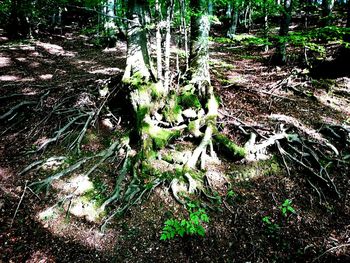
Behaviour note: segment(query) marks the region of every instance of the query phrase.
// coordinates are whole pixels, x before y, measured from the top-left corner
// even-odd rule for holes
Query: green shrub
[[[205,230],[202,224],[209,222],[209,218],[204,209],[198,208],[194,203],[190,203],[186,206],[188,206],[189,215],[189,219],[184,219],[180,220],[176,219],[169,219],[165,221],[165,225],[162,232],[160,239],[161,240],[173,239],[176,236],[184,237],[186,235],[194,235],[205,236]]]

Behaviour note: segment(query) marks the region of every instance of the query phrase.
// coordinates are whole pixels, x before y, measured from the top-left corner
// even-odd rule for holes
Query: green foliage
[[[173,239],[176,236],[184,237],[186,235],[193,236],[191,235],[205,236],[205,230],[202,224],[205,223],[209,223],[209,218],[205,210],[198,207],[195,203],[191,202],[186,206],[189,212],[189,218],[180,220],[176,219],[169,219],[165,221],[165,225],[162,232],[160,239],[161,240]]]
[[[226,195],[227,198],[231,198],[235,196],[236,194],[232,189],[228,191]]]
[[[317,28],[306,31],[296,31],[292,32],[287,36],[284,37],[274,36],[275,40],[284,43],[289,43],[295,46],[300,47],[305,47],[309,50],[315,52],[319,56],[315,58],[321,59],[325,58],[326,54],[326,45],[331,42],[335,44],[336,43],[348,47],[350,44],[344,41],[345,36],[350,35],[350,28],[347,28],[335,26],[328,26],[321,28]]]
[[[283,216],[285,217],[289,214],[287,213],[295,213],[295,209],[291,206],[292,202],[290,199],[286,199],[280,207],[279,207],[281,211]]]
[[[248,47],[252,46],[256,46],[269,45],[269,46],[274,45],[267,39],[269,38],[259,37],[255,36],[246,34],[238,34],[233,37],[234,38],[220,37],[210,38],[210,40],[221,44],[231,44],[248,46]]]
[[[270,216],[264,216],[262,219],[262,221],[267,228],[267,229],[270,234],[274,234],[278,231],[280,230],[280,224],[276,223]],[[281,212],[283,217],[288,217],[286,216],[290,213],[295,214],[296,212],[294,208],[292,206],[292,201],[289,199],[285,199],[285,200],[279,208]],[[280,220],[280,223],[283,223],[283,220]]]
[[[140,72],[138,72],[134,74],[128,79],[126,79],[125,78],[124,83],[128,84],[132,87],[136,89],[142,87],[145,83],[146,85],[144,78]]]
[[[272,234],[279,230],[280,228],[280,226],[276,223],[273,222],[270,216],[264,216],[262,219],[262,221],[267,227],[269,233]]]

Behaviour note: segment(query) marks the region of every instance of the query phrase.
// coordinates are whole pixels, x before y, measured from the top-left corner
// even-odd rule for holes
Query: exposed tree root
[[[8,111],[2,115],[0,117],[0,121],[8,119],[14,114],[21,108],[25,106],[34,105],[38,104],[37,103],[37,101],[22,101],[13,107]]]

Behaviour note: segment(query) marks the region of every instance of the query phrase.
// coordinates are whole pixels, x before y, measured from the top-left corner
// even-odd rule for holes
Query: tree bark
[[[156,46],[157,66],[157,79],[163,82],[163,76],[162,57],[162,50],[161,43],[162,39],[161,32],[161,10],[160,5],[158,0],[155,0],[155,4],[156,24]]]
[[[203,0],[195,0],[190,2],[190,6],[192,10],[193,14],[191,17],[190,56],[190,82],[195,85],[196,88],[199,92],[199,96],[204,98],[207,92],[206,90],[210,85],[209,62],[209,54],[208,50],[209,46],[209,36],[210,24],[207,7],[207,1]]]
[[[236,34],[237,27],[238,23],[239,12],[238,5],[236,1],[234,1],[232,5],[231,14],[231,19],[230,17],[231,23],[230,27],[227,33],[227,36],[232,39]]]
[[[185,71],[187,71],[189,67],[189,60],[188,43],[187,25],[186,20],[186,5],[185,0],[180,0],[181,8],[181,15],[182,25],[184,37],[184,41],[185,57],[186,67]]]
[[[334,0],[322,0],[322,21],[321,25],[324,26],[329,26],[331,23],[331,15],[334,4]]]
[[[274,60],[276,64],[284,64],[287,62],[286,49],[286,38],[288,35],[290,22],[291,22],[292,1],[293,0],[284,0],[284,4],[282,12],[281,21],[280,25],[279,38],[274,56]]]
[[[164,67],[165,71],[164,78],[164,87],[167,92],[169,90],[170,82],[170,55],[171,35],[171,23],[173,15],[173,12],[174,0],[170,0],[168,1],[167,2],[168,6],[167,11],[166,30],[165,48],[164,57],[165,63]]]
[[[150,58],[147,45],[147,37],[145,28],[143,15],[145,11],[145,2],[141,0],[128,0],[128,11],[127,46],[127,63],[125,72],[123,78],[125,80],[131,78],[134,74],[139,73],[142,78],[149,80],[152,74],[151,73]]]
[[[31,10],[31,2],[29,1],[25,3],[19,0],[14,0],[10,2],[12,3],[11,4],[9,21],[6,27],[7,35],[8,33],[9,38],[15,39],[22,38],[26,38],[30,36],[31,34],[31,26],[29,20],[29,13]]]
[[[347,20],[346,27],[350,27],[350,1],[348,0],[347,1]]]
[[[115,46],[116,42],[116,33],[115,14],[115,0],[107,0],[105,4],[104,11],[104,13],[106,17],[104,25],[105,35],[106,33],[107,43],[108,47],[112,47]]]

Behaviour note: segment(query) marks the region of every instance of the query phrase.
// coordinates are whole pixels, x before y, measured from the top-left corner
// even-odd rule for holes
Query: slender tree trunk
[[[326,26],[330,25],[331,23],[331,15],[334,4],[334,0],[322,0],[322,21],[321,25]]]
[[[232,5],[230,1],[227,5],[226,14],[226,18],[231,18],[232,14]]]
[[[212,137],[216,130],[216,123],[218,104],[214,95],[213,88],[210,83],[209,63],[208,65],[209,57],[209,37],[210,23],[208,15],[207,4],[206,0],[196,0],[190,2],[192,11],[193,13],[191,17],[191,40],[190,63],[191,78],[190,83],[195,86],[195,91],[201,99],[202,105],[206,104],[207,111],[204,119],[206,127],[202,140],[198,147],[194,150],[192,155],[189,159],[187,165],[190,168],[195,168],[198,161],[201,157],[201,169],[204,169],[207,152],[207,148],[209,147],[211,157],[216,157],[215,153],[213,149]]]
[[[208,0],[208,14],[211,16],[213,16],[214,12],[214,5],[212,0]]]
[[[106,17],[105,19],[104,28],[107,39],[107,43],[109,47],[113,47],[116,43],[116,33],[115,14],[115,0],[107,0],[105,4],[104,13]]]
[[[164,67],[165,71],[164,78],[164,88],[167,92],[169,90],[170,82],[170,58],[171,38],[171,24],[173,13],[174,0],[170,0],[167,2],[168,6],[167,11],[166,30],[165,49],[164,57],[165,63]]]
[[[306,0],[305,3],[306,7],[305,5],[305,12],[304,23],[304,27],[306,30],[309,26],[309,21],[310,13],[312,2],[312,0]]]
[[[183,32],[184,36],[184,40],[185,58],[186,67],[185,71],[187,71],[189,67],[189,60],[188,43],[187,25],[186,20],[186,5],[185,0],[180,0],[181,8],[181,16]]]
[[[347,20],[346,27],[350,27],[350,0],[347,0]]]
[[[227,36],[232,39],[236,34],[236,33],[238,22],[239,11],[238,4],[235,0],[232,5],[231,14],[231,24],[229,29],[227,33]]]
[[[162,48],[161,44],[162,40],[161,31],[161,19],[162,21],[161,12],[161,8],[158,0],[156,0],[155,3],[156,23],[156,46],[157,66],[157,77],[163,84],[163,76],[162,57]]]
[[[10,14],[9,21],[6,28],[7,33],[9,37],[14,39],[21,38],[25,38],[29,36],[31,36],[31,27],[29,19],[28,14],[31,10],[29,10],[30,8],[31,2],[23,2],[19,0],[12,0],[11,3]]]
[[[274,55],[274,59],[277,64],[285,64],[287,60],[286,51],[286,37],[288,36],[289,28],[289,27],[291,20],[292,0],[284,0],[284,5],[282,13],[281,21],[280,25],[279,38],[276,48],[276,51]]]
[[[131,78],[134,74],[138,73],[144,78],[148,80],[151,76],[150,58],[147,45],[147,37],[144,22],[142,18],[144,14],[145,9],[145,5],[144,1],[140,0],[128,0],[128,19],[127,38],[128,36],[127,45],[127,64],[123,79],[127,79]]]
[[[268,5],[267,0],[264,0],[264,4],[263,8],[264,12],[264,36],[267,40],[269,31],[268,18]],[[266,53],[268,51],[269,47],[266,43],[264,50],[265,50]]]
[[[209,36],[210,24],[207,7],[208,6],[205,0],[195,0],[190,2],[191,8],[194,13],[191,17],[191,35],[190,58],[190,63],[191,81],[198,89],[200,96],[205,97],[206,93],[206,89],[210,84],[209,63],[208,65],[209,57],[208,49],[209,47]]]

